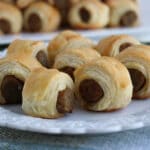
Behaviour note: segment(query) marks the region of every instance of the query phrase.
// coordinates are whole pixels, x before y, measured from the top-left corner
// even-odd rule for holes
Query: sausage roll
[[[93,62],[88,63],[84,65],[83,65],[76,70],[74,74],[75,76],[75,92],[81,106],[86,109],[93,111],[111,111],[120,109],[126,107],[131,101],[132,93],[132,89],[133,89],[131,80],[128,71],[124,65],[114,58],[104,56],[100,59]]]
[[[0,59],[0,104],[14,104],[21,103],[22,99],[22,90],[24,83],[25,80],[29,74],[31,70],[40,67],[39,63],[33,59],[26,58],[22,55],[14,58],[9,58],[7,57],[3,59]]]
[[[67,74],[59,72],[58,70],[54,69],[48,70],[43,68],[39,68],[39,69],[34,70],[30,75],[28,79],[26,80],[23,91],[23,102],[22,107],[24,112],[29,115],[37,117],[46,118],[57,118],[62,116],[68,113],[72,112],[73,106],[74,94],[74,85],[72,80]]]
[[[18,9],[14,6],[10,4],[6,3],[0,2],[0,29],[4,34],[13,33],[17,33],[21,31],[22,27],[22,15],[19,9]]]
[[[114,36],[110,36],[106,38],[105,38],[99,42],[97,46],[96,45],[96,50],[97,48],[98,52],[100,52],[102,56],[115,56],[117,55],[122,51],[131,46],[135,45],[139,45],[141,43],[133,37],[128,35],[112,35]]]
[[[16,41],[12,42],[8,48],[7,55],[9,57],[16,57],[21,56],[33,58],[37,60],[39,64],[40,63],[43,66],[47,68],[49,68],[48,56],[46,47],[44,42],[39,41],[23,40],[14,40]]]
[[[50,64],[53,65],[55,58],[58,53],[63,50],[70,49],[81,48],[79,49],[84,48],[93,48],[94,46],[93,42],[91,40],[84,37],[83,37],[77,33],[72,31],[67,30],[65,31],[64,31],[59,34],[51,41],[50,42],[48,46],[48,53]]]
[[[117,57],[128,69],[132,80],[133,86],[133,98],[138,99],[142,99],[149,98],[150,96],[150,60],[150,48],[149,46],[137,45],[139,46],[134,46],[127,49],[118,55]]]
[[[71,26],[75,28],[84,29],[90,29],[101,28],[107,25],[109,21],[109,7],[106,5],[96,0],[81,0],[81,1],[72,6],[72,7],[69,12],[68,16],[68,20]]]
[[[41,2],[36,2],[32,4],[25,10],[24,15],[24,25],[26,30],[33,32],[49,32],[54,30],[58,28],[60,24],[60,15],[58,11],[53,7],[44,2],[39,1]]]
[[[97,53],[94,49],[90,49],[84,48],[86,49],[76,49],[66,50],[62,52],[59,53],[56,57],[54,65],[54,68],[56,68],[63,72],[64,72],[70,75],[74,81],[74,76],[73,74],[76,69],[77,68],[82,65],[93,60],[101,58],[100,57],[99,53]]]
[[[134,26],[138,25],[139,21],[139,9],[137,5],[132,1],[130,0],[109,0],[107,4],[109,5],[110,9],[110,21],[109,25],[113,27],[124,26],[122,27]]]

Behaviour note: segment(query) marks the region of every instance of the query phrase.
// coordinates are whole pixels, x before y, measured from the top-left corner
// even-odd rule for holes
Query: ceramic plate
[[[100,39],[107,36],[114,34],[128,34],[134,36],[138,39],[143,42],[149,42],[150,40],[150,20],[149,11],[150,1],[148,0],[139,0],[140,2],[140,16],[141,24],[139,27],[129,28],[116,28],[93,30],[82,31],[80,30],[76,31],[82,34],[87,37],[89,37],[95,39]],[[14,35],[0,36],[0,44],[7,44],[11,42],[13,40],[17,38],[24,39],[39,40],[48,41],[54,37],[58,32],[56,34],[56,32],[54,33],[44,33],[30,34],[30,33]]]
[[[122,110],[114,112],[108,113],[100,113],[84,111],[77,108],[73,111],[73,113],[59,119],[44,119],[31,117],[24,114],[22,110],[20,105],[0,106],[0,126],[27,131],[31,131],[35,132],[53,134],[100,134],[116,132],[123,131],[131,129],[135,129],[144,127],[150,125],[150,99],[146,100],[140,100],[142,101],[133,100],[131,104],[126,108]],[[6,53],[6,51],[2,51],[4,52],[0,52],[0,57],[4,57]]]

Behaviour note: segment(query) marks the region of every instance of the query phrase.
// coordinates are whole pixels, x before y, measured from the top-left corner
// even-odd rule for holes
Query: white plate
[[[79,32],[83,34],[85,36],[95,39],[100,39],[109,35],[116,34],[128,34],[137,37],[137,39],[138,39],[143,42],[149,42],[150,40],[150,17],[149,12],[150,1],[148,0],[140,0],[140,12],[141,18],[140,16],[141,24],[139,27],[129,28],[115,28],[96,30],[81,31],[81,30],[76,32]],[[57,33],[56,32],[54,33],[46,33],[30,34],[30,33],[14,35],[0,36],[0,44],[7,44],[11,42],[15,39],[17,38],[26,39],[37,40],[41,40],[48,41],[54,37]]]
[[[126,108],[122,110],[114,112],[108,113],[102,113],[90,112],[82,110],[76,108],[73,113],[59,119],[52,119],[54,120],[36,118],[25,115],[22,111],[20,105],[4,106],[0,106],[0,126],[12,128],[21,130],[39,132],[39,133],[60,134],[96,134],[109,133],[123,131],[131,129],[135,129],[144,127],[150,125],[150,99],[148,100],[134,101]],[[6,56],[5,55],[6,51],[2,52],[0,52],[0,57]]]

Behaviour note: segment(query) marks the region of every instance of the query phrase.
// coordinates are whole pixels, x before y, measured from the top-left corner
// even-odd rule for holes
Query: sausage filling
[[[85,8],[84,7],[79,10],[79,14],[83,22],[88,23],[90,19],[91,16],[90,15],[89,11]]]
[[[44,67],[49,68],[48,61],[48,59],[44,51],[43,52],[42,50],[38,52],[36,56],[37,59]]]
[[[32,15],[31,13],[28,19],[28,26],[30,27],[28,27],[31,32],[40,32],[42,27],[42,23],[40,18],[37,14],[33,13]]]
[[[4,19],[0,19],[0,30],[5,34],[11,33],[11,27],[10,23],[6,20]]]
[[[130,26],[135,25],[133,24],[137,21],[137,17],[138,18],[136,13],[133,11],[129,11],[127,12],[121,17],[120,21],[120,25],[123,26]]]
[[[73,74],[75,70],[75,68],[74,67],[66,66],[66,67],[59,69],[59,70],[68,74],[73,80],[74,82],[74,74]]]
[[[133,45],[130,43],[123,43],[122,45],[121,43],[119,50],[120,52]]]
[[[146,83],[146,79],[142,72],[139,71],[135,69],[128,69],[130,74],[133,86],[133,92],[135,93],[139,91],[143,88]]]
[[[10,75],[8,75],[4,77],[2,82],[1,85],[1,93],[4,98],[6,102],[6,103],[11,104],[17,104],[22,102],[22,91],[24,83],[24,82],[15,77],[16,76]]]
[[[91,79],[87,79],[85,80],[84,80],[80,83],[79,90],[81,96],[83,100],[89,103],[94,103],[100,101],[100,100],[104,95],[103,89],[101,87],[95,80]]]
[[[70,88],[66,88],[65,90],[59,92],[58,94],[56,108],[59,113],[71,113],[73,108],[73,103],[74,95],[71,89]]]

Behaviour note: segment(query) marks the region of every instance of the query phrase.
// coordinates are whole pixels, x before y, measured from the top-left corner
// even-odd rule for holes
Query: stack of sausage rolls
[[[0,33],[3,34],[18,33],[22,31],[25,32],[50,32],[63,27],[67,28],[82,29],[97,29],[107,27],[131,27],[135,26],[139,24],[139,7],[137,1],[129,0],[71,0],[1,0],[0,5]]]
[[[11,43],[8,48],[6,57],[0,59],[0,104],[22,104],[22,108],[25,113],[32,116],[44,118],[58,118],[72,112],[76,104],[82,109],[99,112],[110,112],[125,108],[131,103],[132,99],[137,99],[142,100],[150,98],[150,47],[142,44],[132,36],[126,35],[115,35],[107,37],[101,40],[96,44],[91,40],[73,31],[66,30],[58,34],[54,39],[49,42],[48,47],[42,41],[16,40]]]

